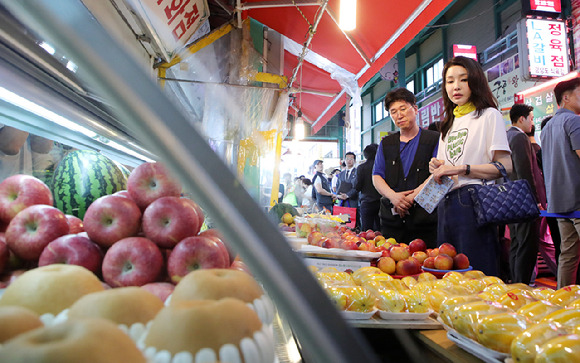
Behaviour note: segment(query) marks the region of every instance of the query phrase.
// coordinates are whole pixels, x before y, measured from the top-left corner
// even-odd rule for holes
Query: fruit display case
[[[279,344],[290,347],[292,341],[298,340],[299,353],[306,354],[311,361],[357,362],[363,360],[369,362],[377,361],[366,341],[342,319],[312,277],[300,259],[291,249],[275,225],[263,222],[268,218],[235,175],[159,88],[144,69],[135,65],[135,60],[96,20],[79,0],[65,1],[1,1],[4,7],[32,32],[45,38],[64,52],[78,67],[77,74],[82,83],[90,85],[106,104],[107,114],[98,107],[92,107],[83,129],[103,131],[105,139],[118,144],[116,149],[99,142],[100,133],[85,135],[76,131],[74,122],[61,124],[30,112],[12,115],[7,123],[33,133],[77,147],[99,150],[128,165],[136,166],[145,161],[162,160],[204,209],[234,246],[273,300],[284,322],[291,327],[291,337]],[[45,101],[46,109],[61,113],[60,107],[75,104],[66,97],[32,79],[30,89],[44,97],[59,95],[56,100]],[[2,64],[7,74],[22,75],[21,69],[4,60]],[[2,110],[13,110],[18,108],[4,102]],[[21,28],[6,31],[15,35],[23,32]],[[76,121],[80,118],[72,112],[66,117]],[[13,23],[3,22],[1,26],[7,27]],[[25,41],[15,40],[20,47]],[[29,48],[38,48],[36,44],[29,44]],[[126,148],[119,153],[119,146]],[[31,78],[25,74],[22,78]]]

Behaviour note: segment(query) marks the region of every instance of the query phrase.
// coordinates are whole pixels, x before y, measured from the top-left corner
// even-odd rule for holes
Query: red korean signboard
[[[553,12],[560,13],[561,11],[561,1],[559,0],[530,0],[530,9],[533,11]]]
[[[478,60],[477,55],[477,49],[475,45],[468,45],[454,44],[453,47],[453,55],[454,57],[459,56],[461,56],[473,59],[477,61]]]
[[[187,44],[189,40],[195,32],[209,16],[209,10],[206,0],[139,0],[137,3],[133,0],[133,7],[156,34],[161,45],[168,54],[172,54],[177,50]]]

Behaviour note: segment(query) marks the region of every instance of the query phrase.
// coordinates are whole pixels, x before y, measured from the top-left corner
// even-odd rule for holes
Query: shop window
[[[441,58],[430,67],[425,70],[426,88],[428,88],[442,79],[442,72],[444,64],[443,63],[443,59]]]
[[[384,105],[381,98],[381,100],[374,104],[373,107],[373,124],[375,124],[383,119],[388,116],[388,114],[384,109]]]
[[[406,84],[406,87],[410,92],[415,93],[415,83],[414,79],[410,79]]]

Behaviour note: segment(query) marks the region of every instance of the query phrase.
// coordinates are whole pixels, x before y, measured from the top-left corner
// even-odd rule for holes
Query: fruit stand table
[[[444,330],[420,330],[413,332],[414,337],[430,350],[440,357],[455,363],[474,363],[483,362],[483,361],[464,350],[451,341],[447,337],[447,332]]]

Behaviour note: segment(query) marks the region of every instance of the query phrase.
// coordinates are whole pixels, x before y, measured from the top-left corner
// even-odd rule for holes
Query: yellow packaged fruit
[[[318,272],[316,276],[319,280],[332,282],[333,281],[338,282],[342,282],[350,284],[354,284],[354,281],[349,273],[345,272]]]
[[[359,280],[362,276],[371,275],[383,274],[384,272],[378,268],[376,267],[371,266],[367,266],[358,269],[352,273],[352,277],[355,282],[359,281]]]
[[[440,308],[442,303],[447,299],[451,297],[447,291],[440,289],[432,289],[427,296],[427,299],[432,310],[433,310],[438,313],[440,312]]]
[[[477,301],[481,301],[481,299],[475,296],[467,295],[463,295],[446,298],[440,305],[439,312],[441,320],[448,326],[453,327],[453,314],[456,307],[467,303]]]
[[[346,309],[350,311],[361,312],[369,312],[375,309],[376,301],[376,297],[370,293],[370,291],[360,286],[351,287],[349,291],[349,304]]]
[[[483,292],[487,292],[493,295],[496,299],[500,297],[505,294],[508,290],[508,287],[502,282],[503,283],[492,284],[487,286],[483,291]]]
[[[437,277],[431,273],[429,272],[424,272],[418,275],[417,279],[418,282],[431,281],[436,281],[437,279]]]
[[[476,295],[479,297],[483,300],[490,301],[495,301],[496,297],[489,292],[485,292],[485,291],[478,294]]]
[[[480,279],[486,283],[487,287],[488,286],[496,284],[501,284],[505,285],[505,284],[499,277],[493,276],[486,276]]]
[[[519,363],[534,363],[536,356],[540,350],[540,347],[546,342],[555,337],[567,334],[566,330],[555,323],[549,322],[544,322],[533,325],[515,337],[511,343],[510,350],[513,361]]]
[[[476,335],[479,342],[486,347],[499,352],[506,353],[510,353],[510,346],[515,337],[528,328],[530,325],[529,321],[523,316],[516,313],[501,313],[483,317],[479,322]]]
[[[414,277],[410,276],[406,276],[401,279],[405,286],[410,289],[415,285],[417,284],[417,280]]]
[[[569,308],[571,308],[580,309],[580,298],[577,299],[571,302],[566,306]]]
[[[454,286],[454,285],[451,281],[447,280],[437,279],[439,280],[434,281],[433,286],[434,288],[439,289],[445,289]]]
[[[331,273],[342,272],[335,267],[325,267],[321,269],[320,272],[325,273]]]
[[[372,281],[379,283],[385,282],[387,281],[391,281],[394,279],[389,275],[385,273],[381,274],[377,274],[365,275],[358,277],[357,281],[353,280],[355,284],[363,286],[366,283]]]
[[[401,291],[400,293],[406,301],[407,311],[413,313],[425,313],[429,311],[430,306],[427,300],[423,294],[417,291],[411,290]]]
[[[408,290],[407,286],[399,279],[394,279],[390,281],[385,281],[383,285],[384,285],[385,288],[396,290],[401,292],[402,291]]]
[[[577,289],[573,287],[578,285],[570,285],[572,286],[567,286],[560,289],[554,292],[549,300],[551,303],[562,306],[566,306],[571,302],[579,298],[580,298],[580,294]]]
[[[403,296],[397,290],[391,290],[381,289],[376,291],[377,303],[377,308],[381,310],[396,313],[404,312],[406,309],[406,302]]]
[[[449,292],[450,294],[455,295],[473,295],[467,288],[459,285],[453,285],[449,287],[444,289],[445,290]]]
[[[530,291],[531,295],[538,300],[549,300],[552,296],[554,292],[554,290],[550,288],[544,287],[540,288],[536,288]]]
[[[515,290],[525,290],[529,291],[533,290],[533,288],[526,284],[522,283],[514,283],[510,284],[506,284],[507,288],[508,286],[508,291]]]
[[[455,307],[453,314],[453,327],[461,334],[477,341],[477,331],[479,322],[486,316],[495,314],[511,312],[510,310],[496,303],[487,301],[474,301]]]
[[[421,281],[423,282],[419,282],[412,287],[412,290],[418,291],[426,295],[432,290],[433,290],[434,286],[433,281]]]
[[[325,288],[325,290],[330,299],[336,307],[337,309],[342,311],[346,310],[350,303],[349,299],[349,294],[348,287],[332,286]]]
[[[456,271],[450,271],[446,273],[445,273],[442,279],[450,281],[454,283],[455,284],[464,279],[464,275]]]
[[[574,309],[564,308],[553,312],[545,316],[540,322],[546,322],[551,321],[559,324],[562,326],[574,327],[580,324],[580,310]]]
[[[524,316],[532,322],[538,322],[542,320],[545,316],[557,310],[562,309],[559,306],[552,304],[548,301],[539,300],[539,301],[532,302],[521,307],[517,312],[519,314]]]
[[[538,363],[580,363],[580,336],[573,334],[569,335],[559,336],[548,341],[540,347],[540,352],[537,354],[535,362]]]
[[[510,310],[516,311],[525,305],[532,302],[536,301],[528,292],[528,290],[514,289],[507,292],[495,301],[506,307],[512,309]]]
[[[465,287],[470,293],[477,293],[481,292],[485,289],[486,285],[482,280],[478,279],[466,279],[458,282],[459,286]]]
[[[481,279],[487,276],[481,271],[479,270],[471,270],[464,273],[463,276],[468,279]]]

